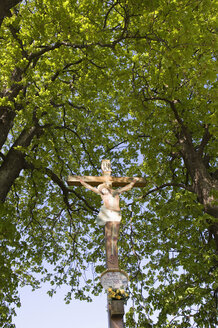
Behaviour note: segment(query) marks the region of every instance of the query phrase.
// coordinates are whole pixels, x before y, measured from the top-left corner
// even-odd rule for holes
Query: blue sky
[[[66,286],[61,287],[53,297],[49,297],[46,293],[49,288],[45,286],[33,292],[30,287],[24,287],[19,290],[22,304],[21,308],[16,311],[18,315],[14,318],[14,322],[17,328],[71,328],[79,327],[78,328],[108,328],[108,321],[106,305],[107,305],[107,298],[104,292],[99,296],[94,298],[94,302],[90,303],[74,300],[69,304],[66,305],[64,301],[64,296],[67,290]]]

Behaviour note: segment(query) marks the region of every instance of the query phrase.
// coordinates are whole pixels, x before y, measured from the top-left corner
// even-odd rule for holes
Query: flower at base
[[[121,300],[122,300],[126,301],[129,295],[126,293],[124,289],[118,289],[108,288],[107,293],[108,291],[108,297],[112,299]]]

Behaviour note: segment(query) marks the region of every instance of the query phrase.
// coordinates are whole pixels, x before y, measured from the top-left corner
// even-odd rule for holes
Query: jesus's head
[[[96,188],[101,192],[99,193],[101,193],[105,195],[111,193],[110,186],[105,183],[101,184]]]

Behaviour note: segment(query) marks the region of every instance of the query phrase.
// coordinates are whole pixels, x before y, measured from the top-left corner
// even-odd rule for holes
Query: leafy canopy
[[[50,296],[55,292],[55,287],[65,283],[69,285],[66,303],[74,297],[91,302],[91,296],[102,292],[98,277],[105,267],[103,231],[93,222],[101,202],[97,196],[81,188],[69,188],[66,183],[68,174],[87,175],[99,175],[101,158],[108,158],[112,161],[114,175],[145,176],[148,185],[143,189],[126,194],[122,202],[123,216],[119,242],[120,264],[130,275],[130,290],[134,305],[126,316],[126,327],[216,327],[218,227],[216,154],[217,56],[216,1],[122,0],[118,1],[32,0],[17,4],[0,17],[0,71],[0,162],[1,238],[0,307],[2,327],[12,327],[11,321],[15,306],[20,306],[17,286],[30,284],[37,289],[41,281],[51,281]],[[94,273],[83,282],[87,270]]]

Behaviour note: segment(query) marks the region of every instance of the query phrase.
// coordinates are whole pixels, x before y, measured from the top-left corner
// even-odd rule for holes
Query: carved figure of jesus
[[[103,201],[103,205],[101,206],[100,211],[97,217],[96,221],[98,225],[103,226],[109,221],[120,222],[121,220],[121,212],[119,204],[119,196],[120,194],[133,188],[134,184],[140,179],[138,178],[133,178],[133,181],[127,185],[121,188],[117,189],[112,189],[111,184],[109,183],[105,183],[101,184],[96,188],[83,181],[82,177],[79,180],[80,182],[83,186],[99,195],[100,195]]]

